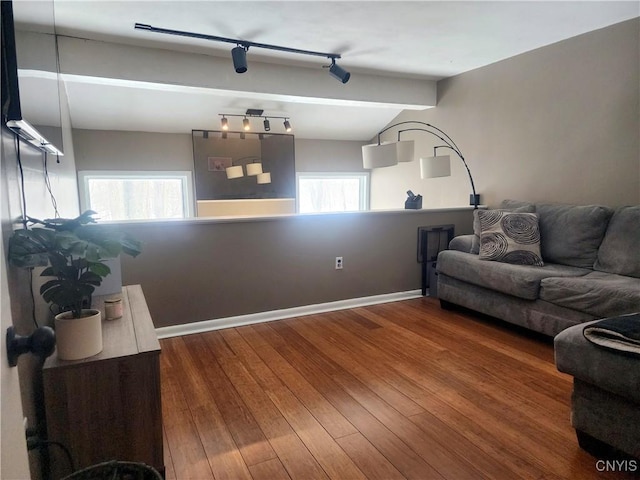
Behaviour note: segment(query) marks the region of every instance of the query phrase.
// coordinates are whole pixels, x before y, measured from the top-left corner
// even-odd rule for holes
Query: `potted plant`
[[[57,341],[58,357],[67,360],[74,360],[94,355],[102,351],[102,336],[100,311],[91,308],[91,297],[95,289],[111,271],[103,260],[117,257],[122,253],[136,257],[141,251],[141,243],[112,227],[94,225],[96,212],[89,210],[74,219],[59,218],[42,220],[27,217],[27,228],[14,231],[9,241],[9,264],[24,268],[46,267],[41,274],[42,277],[53,277],[41,286],[40,293],[54,314]]]

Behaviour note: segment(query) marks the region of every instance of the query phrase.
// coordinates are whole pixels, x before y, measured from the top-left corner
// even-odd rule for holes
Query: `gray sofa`
[[[640,206],[622,207],[615,209],[599,205],[577,206],[573,205],[539,204],[506,200],[499,208],[509,211],[535,212],[538,218],[540,237],[540,251],[545,266],[520,265],[480,259],[478,235],[455,236],[448,249],[439,253],[437,262],[438,282],[437,291],[443,307],[458,305],[552,336],[571,326],[587,321],[640,311]],[[474,230],[479,234],[479,222],[474,221]]]
[[[554,340],[556,365],[559,370],[574,377],[571,412],[571,424],[575,429],[580,446],[597,457],[616,455],[616,450],[640,459],[640,356],[620,352],[593,344],[586,339],[583,333],[585,327],[594,321],[569,328],[557,335]]]

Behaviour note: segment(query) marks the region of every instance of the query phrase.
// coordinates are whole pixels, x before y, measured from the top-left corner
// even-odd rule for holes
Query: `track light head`
[[[240,45],[232,49],[232,56],[234,67],[237,74],[245,73],[247,70],[247,62],[246,55],[247,49]]]
[[[344,84],[348,82],[350,78],[350,73],[335,63],[335,58],[333,58],[332,63],[329,69],[330,74],[339,81]]]
[[[224,115],[221,120],[221,126],[222,130],[228,130],[228,120]]]
[[[270,131],[270,123],[268,119],[269,118],[265,118],[264,123],[263,121],[264,129],[266,132]]]
[[[246,116],[243,120],[243,128],[245,131],[249,131],[251,128],[249,119],[246,118]]]
[[[290,132],[292,129],[291,125],[288,119],[285,119],[284,124],[285,130],[288,132]]]

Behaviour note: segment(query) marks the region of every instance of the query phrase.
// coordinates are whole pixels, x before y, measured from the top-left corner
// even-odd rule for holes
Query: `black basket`
[[[64,480],[163,480],[163,477],[152,467],[143,463],[120,461],[110,461],[90,466],[61,479]]]

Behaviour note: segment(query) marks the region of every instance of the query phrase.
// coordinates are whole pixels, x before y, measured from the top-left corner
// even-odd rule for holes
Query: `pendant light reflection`
[[[244,176],[243,169],[241,165],[237,165],[239,166],[235,166],[229,167],[225,169],[226,173],[228,179],[232,179],[239,178]]]
[[[271,183],[271,176],[269,172],[265,172],[258,175],[257,176],[257,183],[260,184],[267,184]]]
[[[259,175],[263,173],[262,168],[262,164],[260,163],[251,163],[246,165],[247,175],[248,176],[254,176]]]

